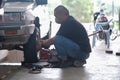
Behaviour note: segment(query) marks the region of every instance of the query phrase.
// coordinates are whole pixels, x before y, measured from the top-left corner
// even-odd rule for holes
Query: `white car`
[[[51,21],[48,19],[50,18],[48,13],[47,6],[47,0],[7,0],[3,3],[4,5],[0,10],[3,11],[0,15],[0,49],[6,49],[10,50],[14,49],[23,50],[24,52],[25,61],[27,62],[30,58],[30,62],[36,62],[37,60],[37,43],[39,39],[40,38],[44,39],[46,38],[50,38],[51,28]],[[48,48],[47,46],[46,48]]]
[[[4,10],[4,14],[2,16],[1,14],[0,21],[0,49],[4,49],[5,47],[5,49],[13,47],[18,45],[18,46],[26,43],[29,42],[29,39],[34,32],[35,28],[35,24],[34,24],[36,16],[39,20],[36,24],[38,24],[38,26],[36,26],[39,30],[39,26],[40,26],[41,34],[40,33],[41,38],[45,37],[46,35],[48,39],[51,36],[49,35],[48,34],[48,33],[50,29],[50,24],[49,15],[47,10],[46,3],[40,3],[40,0],[35,0],[37,1],[31,0],[7,0],[5,3],[4,7],[1,9]]]

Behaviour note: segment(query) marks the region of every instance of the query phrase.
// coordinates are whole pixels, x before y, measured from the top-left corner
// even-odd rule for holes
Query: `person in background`
[[[91,48],[88,36],[86,31],[83,25],[79,22],[73,17],[69,14],[69,12],[67,8],[61,5],[57,6],[54,10],[54,14],[56,23],[61,24],[59,29],[55,36],[55,37],[48,39],[42,41],[42,45],[47,46],[54,44],[52,45],[54,45],[56,50],[58,54],[57,55],[58,59],[60,60],[59,65],[57,63],[57,67],[60,67],[73,66],[73,62],[77,60],[78,61],[79,61],[80,66],[82,66],[86,63],[86,59],[89,58],[90,52],[91,52]]]

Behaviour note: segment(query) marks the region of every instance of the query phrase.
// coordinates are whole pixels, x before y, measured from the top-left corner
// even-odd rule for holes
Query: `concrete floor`
[[[116,56],[115,54],[120,48],[120,44],[119,46],[120,42],[120,38],[118,38],[114,41],[111,41],[111,45],[110,49],[113,50],[114,53],[113,54],[109,54],[105,53],[106,47],[104,43],[104,41],[98,41],[96,45],[92,50],[92,52],[89,58],[88,60],[87,58],[87,64],[84,65],[84,67],[76,68],[74,67],[66,68],[60,69],[62,68],[43,68],[41,72],[42,73],[37,74],[33,74],[29,73],[29,69],[25,69],[23,68],[17,72],[13,75],[10,76],[8,80],[120,80],[120,56]]]
[[[118,51],[120,52],[120,37],[118,37],[115,41],[111,41],[111,44],[110,49],[113,50],[114,53],[113,54],[109,54],[105,53],[106,47],[104,43],[104,41],[97,41],[96,46],[93,48],[89,58],[87,60],[87,64],[84,65],[84,67],[77,68],[73,67],[61,69],[62,68],[43,68],[41,72],[42,73],[37,74],[33,74],[29,73],[29,69],[22,68],[16,72],[11,75],[6,79],[4,80],[120,80],[120,56],[116,56],[115,54],[117,50]],[[9,51],[8,55],[6,59],[5,57],[5,62],[11,63],[17,62],[21,62],[19,61],[23,60],[23,53],[24,52],[20,51],[12,50],[14,51]],[[58,25],[56,28],[55,25],[53,29],[54,33],[51,34],[53,35],[57,32],[58,28]],[[5,54],[0,52],[0,58],[2,58],[6,56],[8,54]],[[89,28],[88,24],[84,26],[88,26],[86,28]],[[92,41],[91,37],[90,37],[91,43]],[[1,54],[3,55],[2,57]],[[86,29],[88,30],[90,29]],[[5,52],[7,52],[6,50]]]

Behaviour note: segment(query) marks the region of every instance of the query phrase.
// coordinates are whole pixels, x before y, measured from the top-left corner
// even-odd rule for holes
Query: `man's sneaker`
[[[36,74],[41,73],[41,69],[44,67],[37,65],[33,65],[31,71],[30,69],[29,73]]]
[[[65,68],[70,67],[74,64],[73,63],[72,61],[63,61],[65,62],[60,62],[52,63],[51,66],[53,68]]]
[[[72,61],[72,66],[75,67],[82,67],[85,63],[86,65],[86,60],[78,60],[73,58],[69,56],[68,55],[68,60],[71,61]]]
[[[78,67],[83,67],[84,64],[86,64],[86,61],[75,60],[73,63],[73,66]]]

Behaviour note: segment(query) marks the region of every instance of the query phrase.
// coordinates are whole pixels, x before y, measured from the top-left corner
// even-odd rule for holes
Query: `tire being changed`
[[[34,32],[30,37],[28,41],[24,46],[24,50],[23,48],[24,54],[24,62],[29,63],[33,63],[38,62],[37,51],[37,47],[36,49],[37,43],[37,34],[36,36],[37,32],[36,27],[34,31]]]

